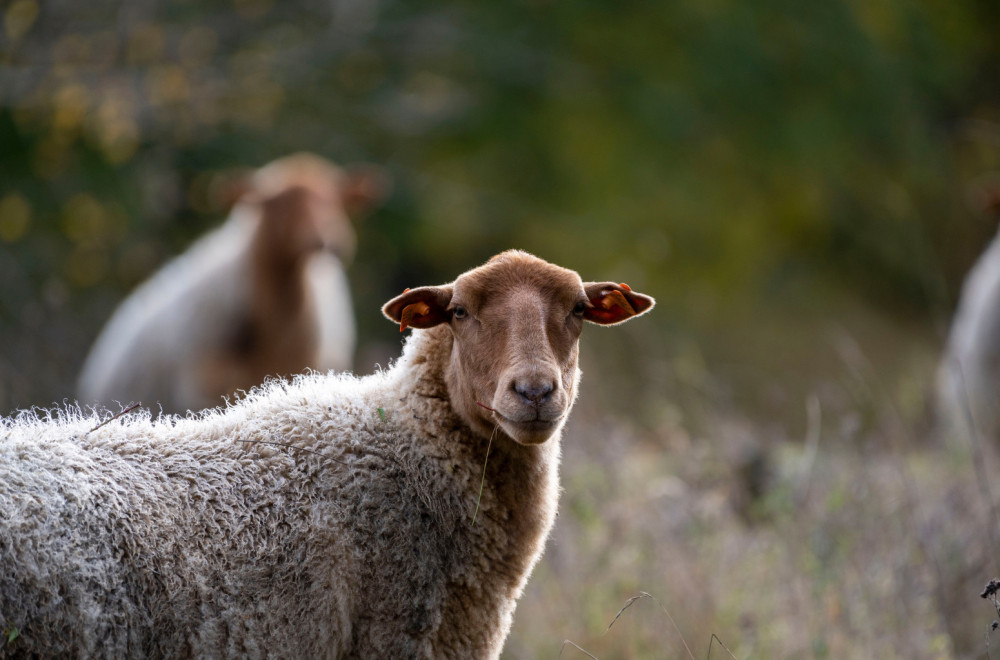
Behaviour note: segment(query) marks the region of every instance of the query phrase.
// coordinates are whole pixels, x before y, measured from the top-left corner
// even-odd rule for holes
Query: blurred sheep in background
[[[301,152],[275,161],[241,180],[225,185],[235,204],[228,220],[158,271],[123,302],[101,332],[83,365],[78,392],[81,402],[107,405],[135,401],[176,414],[219,405],[225,397],[258,384],[270,376],[285,376],[307,370],[350,370],[356,334],[345,267],[354,254],[356,239],[349,219],[361,216],[381,200],[387,189],[386,176],[373,166],[344,170],[317,156]]]
[[[959,301],[950,329],[938,376],[938,400],[940,417],[946,431],[963,437],[975,433],[987,438],[1000,438],[1000,235],[995,235],[968,273],[962,285]],[[970,195],[973,206],[983,215],[993,219],[1000,218],[1000,177],[989,175],[972,188]]]
[[[960,433],[980,433],[987,437],[995,437],[1000,427],[1000,237],[996,237],[971,271],[963,287],[960,302],[949,335],[940,375],[940,393],[942,418],[949,430]]]

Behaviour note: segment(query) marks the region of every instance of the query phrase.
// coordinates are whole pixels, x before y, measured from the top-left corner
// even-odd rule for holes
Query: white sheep
[[[939,372],[939,408],[947,430],[961,434],[971,433],[970,416],[977,432],[994,439],[1000,439],[1000,235],[991,242],[968,274],[962,288],[959,304],[951,327]]]
[[[0,638],[0,656],[224,657],[497,658],[511,624],[516,602],[541,552],[557,511],[560,435],[578,389],[578,342],[584,320],[610,326],[648,311],[655,301],[615,283],[583,283],[577,274],[522,252],[507,251],[444,286],[409,289],[382,308],[391,320],[416,329],[393,367],[367,377],[312,374],[266,384],[230,406],[183,418],[128,414],[104,422],[77,409],[25,412],[0,424],[0,631],[16,638],[5,646]]]
[[[378,199],[383,187],[375,169],[344,170],[315,155],[301,153],[275,161],[255,172],[240,189],[229,221],[191,246],[188,251],[166,265],[122,303],[97,339],[82,369],[78,389],[80,401],[109,405],[114,402],[140,401],[168,412],[183,412],[222,404],[223,397],[261,383],[266,376],[284,376],[312,369],[348,370],[351,366],[355,335],[351,298],[343,265],[354,253],[355,237],[347,213],[360,214]]]

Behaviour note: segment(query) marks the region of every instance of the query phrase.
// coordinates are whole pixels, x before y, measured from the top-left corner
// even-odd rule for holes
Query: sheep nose
[[[550,382],[546,383],[542,382],[522,382],[514,381],[513,388],[521,398],[527,402],[536,404],[543,403],[554,389],[554,385]]]

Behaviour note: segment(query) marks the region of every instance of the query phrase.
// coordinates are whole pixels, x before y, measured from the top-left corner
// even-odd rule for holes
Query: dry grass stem
[[[469,526],[474,526],[476,521],[481,502],[482,494],[484,489],[486,472],[490,450],[492,445],[492,441],[496,434],[499,428],[499,423],[494,428],[489,440],[486,455],[484,462],[483,473],[475,510],[471,525]]]
[[[707,660],[711,660],[711,657],[713,646],[716,642],[735,660],[738,660],[732,652],[721,640],[715,633],[712,633],[707,657]]]
[[[578,650],[594,660],[600,660],[598,658],[567,638],[560,647],[560,651],[556,659],[559,660],[562,656],[563,651],[568,644],[574,647]]]
[[[132,411],[141,406],[141,402],[132,404],[110,418],[90,429],[88,433],[93,432]]]
[[[650,594],[641,590],[639,594],[628,599],[608,626],[604,633],[606,634],[620,617],[624,611],[630,607],[635,602],[644,598],[648,598],[654,601],[666,615],[677,633],[688,655],[692,660],[696,660],[679,627],[670,613],[664,605],[660,601]]]

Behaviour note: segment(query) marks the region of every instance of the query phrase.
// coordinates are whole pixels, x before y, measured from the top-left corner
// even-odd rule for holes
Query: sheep
[[[972,432],[969,417],[970,413],[976,431],[990,438],[1000,440],[1000,236],[996,236],[970,271],[963,284],[958,307],[950,329],[938,377],[939,411],[947,431],[965,434]]]
[[[0,627],[17,635],[0,656],[189,656],[423,658],[497,658],[512,623],[515,605],[541,553],[557,512],[560,435],[579,388],[578,347],[583,322],[612,326],[648,312],[655,300],[618,283],[581,281],[580,275],[520,251],[506,251],[448,284],[410,289],[386,303],[382,312],[403,330],[413,328],[396,363],[367,377],[313,373],[267,382],[228,406],[182,417],[87,412],[77,407],[22,413],[0,424]]]
[[[222,404],[224,397],[257,384],[267,376],[281,376],[301,372],[308,368],[346,370],[351,367],[355,336],[351,299],[344,268],[355,249],[355,236],[346,213],[360,214],[375,203],[384,189],[383,178],[375,168],[344,170],[315,155],[300,153],[274,161],[253,174],[243,186],[232,186],[238,199],[227,222],[200,240],[150,278],[119,306],[91,349],[79,377],[78,394],[81,401],[108,405],[114,402],[139,401],[178,413]]]

